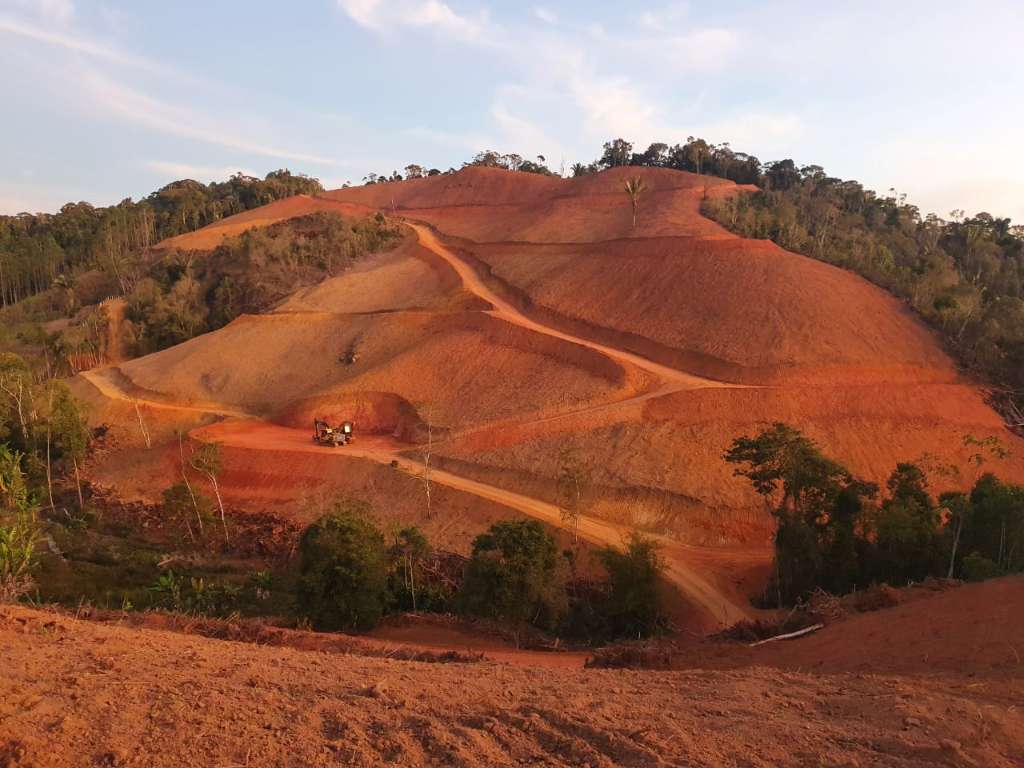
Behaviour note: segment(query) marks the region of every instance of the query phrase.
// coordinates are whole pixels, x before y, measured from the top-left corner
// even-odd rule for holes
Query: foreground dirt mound
[[[1024,691],[1017,677],[979,686],[959,677],[917,679],[856,675],[819,676],[762,669],[721,672],[645,672],[526,669],[498,664],[428,664],[305,652],[95,624],[22,608],[0,608],[0,647],[4,648],[4,675],[0,676],[0,757],[6,765],[288,766],[391,765],[714,766],[740,764],[755,766],[943,766],[956,765],[1015,766],[1024,750],[1024,716],[1017,705]]]

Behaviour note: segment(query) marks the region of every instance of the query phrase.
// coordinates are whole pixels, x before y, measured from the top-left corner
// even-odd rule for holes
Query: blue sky
[[[475,0],[311,0],[304,2],[88,2],[84,0],[0,0],[0,73],[4,107],[0,121],[0,213],[53,210],[69,199],[105,204],[145,194],[176,178],[223,179],[236,170],[261,175],[280,166],[318,176],[329,188],[415,163],[447,169],[485,148],[545,156],[554,168],[596,158],[605,139],[622,136],[643,147],[654,139],[673,143],[695,134],[769,160],[787,157],[823,165],[834,175],[859,179],[882,192],[894,187],[926,211],[987,210],[1024,224],[1024,68],[1019,61],[1021,2],[738,2],[479,2]]]

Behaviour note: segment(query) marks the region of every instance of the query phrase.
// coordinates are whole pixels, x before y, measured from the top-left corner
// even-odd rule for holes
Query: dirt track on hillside
[[[594,350],[615,360],[636,367],[656,377],[660,383],[649,391],[611,405],[623,406],[686,389],[732,386],[664,366],[642,357],[554,329],[532,320],[492,291],[469,266],[441,243],[427,227],[410,223],[422,245],[449,263],[462,280],[465,289],[492,305],[488,314],[524,329]],[[152,407],[218,415],[234,419],[192,431],[194,437],[228,446],[270,451],[313,452],[320,453],[327,449],[313,443],[308,432],[252,419],[246,413],[217,406],[180,405],[136,396],[125,389],[117,377],[103,371],[88,371],[83,376],[107,397],[145,404]],[[723,590],[701,577],[684,563],[682,546],[664,538],[665,578],[706,615],[706,626],[725,625],[753,617],[756,613],[740,595]],[[565,527],[560,508],[552,504],[438,469],[432,469],[429,474],[432,481],[499,503],[556,527]],[[341,455],[391,464],[412,475],[423,476],[423,464],[398,453],[410,447],[381,436],[368,436],[339,451]],[[628,534],[627,528],[584,516],[577,527],[580,538],[600,546],[620,546]]]

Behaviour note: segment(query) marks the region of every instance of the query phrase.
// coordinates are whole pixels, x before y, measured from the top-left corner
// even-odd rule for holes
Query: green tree
[[[620,138],[604,143],[604,153],[599,161],[599,165],[605,168],[609,168],[629,165],[632,158],[632,151],[633,147],[632,143]]]
[[[608,575],[608,593],[600,610],[612,634],[616,636],[646,636],[655,632],[663,619],[659,587],[659,577],[664,568],[656,542],[635,532],[627,542],[623,551],[608,546],[599,553],[599,558]]]
[[[874,527],[876,550],[873,572],[875,579],[897,585],[924,578],[940,569],[939,550],[939,513],[927,492],[924,472],[914,464],[900,463],[887,481],[889,496],[882,504],[877,514]]]
[[[298,594],[299,607],[318,629],[367,631],[375,626],[384,612],[387,596],[389,560],[384,537],[369,518],[370,506],[361,502],[347,501],[336,504],[334,512],[319,519],[304,532],[299,545],[301,561]]]
[[[487,532],[475,538],[457,604],[466,613],[522,624],[532,624],[549,628],[555,626],[566,608],[566,598],[557,547],[554,539],[539,522],[532,520],[517,520],[494,523]]]
[[[727,462],[738,465],[735,474],[747,478],[756,492],[763,495],[776,520],[774,589],[779,603],[794,601],[825,582],[824,567],[827,555],[839,559],[845,569],[849,569],[849,544],[842,539],[857,528],[857,518],[865,500],[878,492],[876,487],[855,477],[842,465],[824,455],[815,443],[785,423],[776,423],[756,436],[736,438],[724,457]]]
[[[431,555],[431,549],[427,538],[416,525],[397,527],[389,552],[392,570],[391,591],[393,597],[400,608],[408,608],[414,612],[418,610],[417,593],[418,589],[422,599],[426,584],[422,577],[421,568],[423,561]]]
[[[49,421],[49,429],[60,459],[71,462],[75,480],[80,510],[84,509],[84,504],[80,474],[80,465],[87,453],[90,439],[90,431],[78,404],[67,385],[62,382],[53,381],[48,384],[51,391]]]
[[[32,587],[32,573],[37,563],[37,549],[40,536],[39,528],[26,480],[21,466],[22,455],[0,442],[0,603],[15,600]]]

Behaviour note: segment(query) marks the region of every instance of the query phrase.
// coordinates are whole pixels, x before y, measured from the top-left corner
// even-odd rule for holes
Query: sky
[[[667,2],[415,0],[167,1],[0,0],[0,213],[53,211],[69,200],[104,205],[145,195],[175,179],[223,180],[236,171],[261,176],[280,167],[316,176],[330,189],[415,163],[446,170],[487,149],[544,157],[554,170],[599,157],[604,141],[622,136],[643,150],[651,141],[683,142],[693,134],[769,161],[790,157],[885,193],[894,188],[925,212],[986,211],[1024,223],[1024,69],[1018,57],[1023,0],[860,2]]]

